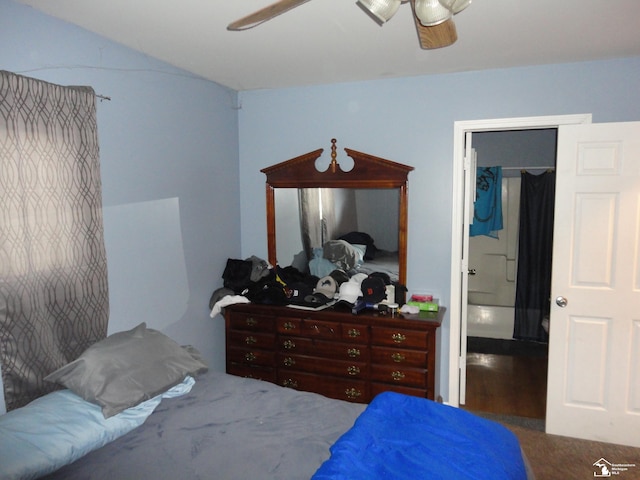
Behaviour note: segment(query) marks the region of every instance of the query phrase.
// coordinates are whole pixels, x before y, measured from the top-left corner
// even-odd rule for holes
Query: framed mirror
[[[342,248],[345,242],[361,253],[356,271],[367,273],[371,271],[388,271],[391,277],[406,286],[408,202],[407,193],[408,173],[414,168],[347,148],[343,149],[353,161],[353,167],[344,171],[337,159],[336,139],[331,139],[331,163],[325,171],[319,171],[315,164],[324,151],[319,149],[260,170],[266,175],[266,192],[268,259],[271,264],[285,266],[297,261],[307,264],[324,253],[322,261],[326,261],[336,246]],[[340,269],[341,263],[332,256],[331,261],[335,261]]]

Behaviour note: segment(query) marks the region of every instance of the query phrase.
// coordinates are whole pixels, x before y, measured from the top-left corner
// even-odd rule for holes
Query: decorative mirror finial
[[[339,166],[336,159],[337,155],[336,151],[337,149],[336,144],[337,140],[335,138],[331,139],[332,146],[331,147],[331,161],[330,165],[331,171],[334,174]]]

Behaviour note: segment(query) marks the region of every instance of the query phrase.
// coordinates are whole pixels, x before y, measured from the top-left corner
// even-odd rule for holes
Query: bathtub
[[[467,307],[467,336],[504,339],[512,339],[514,326],[514,307],[510,307],[490,305],[477,305],[469,304]]]

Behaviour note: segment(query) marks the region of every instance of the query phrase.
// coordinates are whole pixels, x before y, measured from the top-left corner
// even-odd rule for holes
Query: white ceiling
[[[246,90],[323,84],[529,65],[549,64],[635,56],[640,56],[640,0],[476,0],[455,18],[459,39],[454,45],[436,50],[422,50],[419,46],[410,5],[405,3],[385,26],[378,25],[357,6],[355,0],[312,0],[250,30],[235,32],[225,30],[229,23],[270,4],[276,0],[17,0],[51,15],[67,21],[180,68],[239,91]]]

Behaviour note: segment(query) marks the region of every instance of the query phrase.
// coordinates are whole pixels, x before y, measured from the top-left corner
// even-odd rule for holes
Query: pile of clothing
[[[343,270],[337,269],[320,278],[308,273],[303,273],[291,266],[287,267],[273,266],[259,257],[253,256],[247,259],[228,259],[222,276],[223,287],[216,289],[212,294],[209,305],[212,318],[219,314],[224,306],[236,303],[254,303],[276,305],[288,305],[294,307],[316,309],[332,306],[350,308],[359,303],[372,308],[381,303],[396,303],[397,292],[403,292],[403,287],[392,283],[387,273],[377,272],[369,275],[361,273],[349,277]]]

